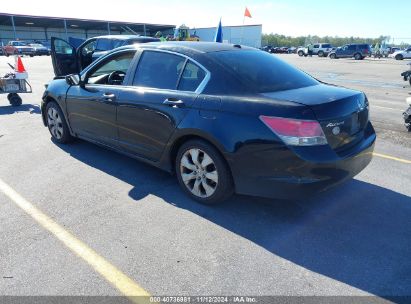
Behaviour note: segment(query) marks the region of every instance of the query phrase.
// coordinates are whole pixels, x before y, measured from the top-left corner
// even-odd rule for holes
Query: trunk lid
[[[269,98],[291,101],[308,106],[312,109],[323,130],[329,144],[337,152],[345,150],[353,146],[362,140],[364,135],[364,130],[368,124],[369,114],[368,102],[365,96],[362,92],[347,89],[335,86],[321,84],[313,86],[292,90],[268,93],[262,94]]]

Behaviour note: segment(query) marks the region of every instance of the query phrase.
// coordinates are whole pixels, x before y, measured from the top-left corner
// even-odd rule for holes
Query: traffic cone
[[[28,77],[28,75],[23,64],[22,60],[20,56],[17,56],[16,68],[15,72],[16,76],[16,79],[27,79]]]

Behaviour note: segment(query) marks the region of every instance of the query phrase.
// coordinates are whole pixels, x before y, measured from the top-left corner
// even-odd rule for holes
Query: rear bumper
[[[308,147],[293,149],[271,145],[249,147],[248,152],[232,159],[232,171],[237,193],[242,194],[262,197],[282,199],[302,199],[327,190],[357,175],[371,162],[376,138],[373,126],[369,124],[363,141],[341,156],[332,151],[328,146]]]

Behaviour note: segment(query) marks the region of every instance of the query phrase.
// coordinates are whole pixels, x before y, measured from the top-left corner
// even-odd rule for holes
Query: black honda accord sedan
[[[167,42],[121,47],[100,58],[80,73],[53,79],[44,93],[41,107],[44,125],[48,127],[54,140],[59,143],[66,143],[76,137],[113,149],[175,174],[182,189],[192,198],[204,204],[213,204],[228,198],[234,193],[284,199],[298,199],[325,190],[357,175],[371,162],[376,136],[369,119],[369,106],[366,96],[361,92],[322,83],[270,54],[256,49],[230,44],[179,42]]]

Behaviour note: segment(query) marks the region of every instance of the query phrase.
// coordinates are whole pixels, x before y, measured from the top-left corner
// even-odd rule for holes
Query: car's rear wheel
[[[179,184],[188,195],[195,200],[203,204],[211,205],[219,203],[229,198],[233,193],[233,183],[229,168],[222,156],[213,146],[202,140],[193,140],[187,142],[181,146],[177,154],[175,166],[175,170]]]
[[[362,59],[362,55],[360,53],[356,53],[354,56],[354,59],[357,60],[361,60]]]
[[[403,60],[404,59],[403,55],[399,54],[397,55],[396,55],[395,59],[398,60]]]
[[[46,109],[47,121],[47,125],[51,135],[52,135],[53,139],[60,143],[67,143],[71,141],[72,137],[70,134],[68,126],[66,122],[63,114],[60,108],[57,103],[53,102],[48,102]]]

